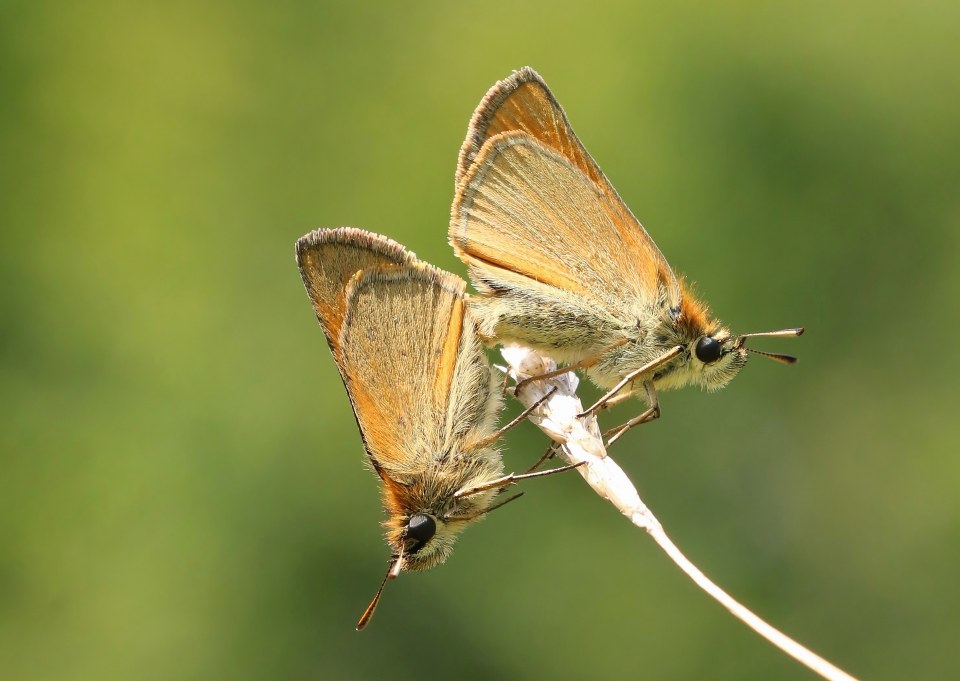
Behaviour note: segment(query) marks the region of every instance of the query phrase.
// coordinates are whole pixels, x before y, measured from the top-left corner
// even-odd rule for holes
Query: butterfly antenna
[[[797,327],[774,331],[743,334],[738,337],[736,347],[744,347],[744,343],[747,338],[764,337],[790,337],[799,336],[804,333],[804,327]],[[784,354],[766,352],[747,347],[745,349],[749,352],[760,355],[781,363],[789,365],[797,362],[797,358],[793,356]]]
[[[749,347],[744,348],[749,352],[763,356],[786,365],[794,364],[798,361],[796,357],[784,354],[775,353],[771,353],[754,349]]]
[[[394,579],[398,575],[402,568],[402,562],[403,556],[402,551],[390,565],[375,595],[363,613],[356,626],[356,630],[360,631],[364,629],[372,618],[379,601],[385,585],[389,579]]]
[[[794,327],[796,328],[791,328],[774,331],[743,334],[739,336],[741,343],[743,339],[754,337],[788,337],[799,336],[804,333],[804,327]]]

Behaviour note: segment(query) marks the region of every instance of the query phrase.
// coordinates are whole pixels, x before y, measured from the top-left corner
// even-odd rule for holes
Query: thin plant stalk
[[[561,446],[556,449],[560,456],[570,464],[587,463],[576,468],[595,492],[612,504],[635,525],[645,530],[683,572],[703,590],[754,631],[788,655],[829,681],[858,681],[850,675],[773,627],[729,595],[712,581],[681,552],[668,536],[662,525],[641,499],[635,487],[623,471],[606,452],[596,416],[577,417],[583,411],[581,401],[577,396],[578,378],[572,371],[550,378],[525,382],[516,396],[526,408],[543,401],[530,415],[530,420]],[[508,345],[500,350],[507,363],[506,372],[516,382],[554,370],[557,366],[551,359],[522,346]]]

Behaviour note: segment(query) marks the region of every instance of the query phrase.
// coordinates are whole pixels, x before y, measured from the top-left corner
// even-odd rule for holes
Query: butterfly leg
[[[508,498],[495,503],[479,512],[471,515],[465,516],[446,515],[441,517],[445,522],[456,521],[469,521],[485,515],[492,511],[497,509],[523,496],[524,492],[522,491]],[[498,494],[503,491],[499,489]]]
[[[536,462],[520,475],[512,474],[492,482],[502,486],[497,490],[497,496],[503,493],[511,483],[518,479],[527,477],[548,459],[553,458],[556,446],[553,442]],[[472,520],[499,508],[521,497],[524,493],[522,491],[506,499],[495,503],[478,513],[470,516],[444,516],[444,521],[467,520]],[[554,392],[555,387],[543,398],[526,410],[513,421],[519,422]],[[460,496],[465,496],[489,488],[487,482],[479,488],[470,488],[463,490]],[[541,474],[549,474],[569,469],[565,467],[561,469],[552,469]],[[503,480],[508,480],[504,485]]]
[[[551,443],[551,444],[541,457],[531,466],[523,472],[526,474],[534,472],[541,465],[547,460],[553,458],[556,447],[556,443]]]
[[[598,352],[583,358],[572,364],[547,372],[533,376],[530,376],[518,382],[514,389],[514,395],[517,395],[521,389],[531,381],[547,379],[580,369],[588,368],[598,362],[605,353],[629,342],[629,339],[623,339],[614,343]]]
[[[495,503],[478,514],[474,516],[465,517],[447,516],[443,520],[471,520],[480,515],[485,515],[491,511],[497,509],[510,502],[524,495],[524,493],[522,491],[502,501]],[[540,458],[530,467],[524,471],[524,475],[534,472],[542,463],[554,456],[556,444],[552,443]],[[508,487],[502,487],[497,491],[497,495],[502,494]]]
[[[622,391],[620,393],[606,401],[597,411],[600,411],[608,409],[635,396],[636,396],[636,390],[632,388],[630,390]]]
[[[673,359],[684,351],[684,347],[678,345],[668,351],[659,357],[645,365],[629,373],[599,400],[593,405],[578,416],[582,417],[594,414],[603,409],[622,389],[633,381],[639,376],[654,370]],[[648,398],[652,389],[652,383],[651,387],[647,388]],[[651,404],[655,404],[655,399]]]
[[[557,388],[553,386],[547,393],[533,404],[526,408],[522,413],[505,425],[493,433],[471,444],[469,448],[477,448],[487,445],[500,438],[503,434],[523,421],[544,402],[556,392]]]
[[[628,430],[633,427],[639,425],[652,421],[660,417],[660,408],[656,392],[653,386],[652,382],[648,381],[643,384],[646,391],[649,408],[639,415],[620,425],[604,433],[604,437],[608,437],[605,446],[609,447],[617,440]]]
[[[470,487],[464,488],[454,493],[454,498],[458,499],[491,489],[500,488],[504,488],[518,481],[528,479],[545,476],[566,471],[580,466],[588,462],[581,461],[576,463],[562,466],[543,471],[519,474],[512,473],[496,479]]]
[[[575,370],[586,365],[577,362],[577,363],[562,367],[546,372],[525,378],[518,382],[514,388],[513,393],[515,395],[519,394],[523,387],[533,381],[546,379],[561,375]]]
[[[510,377],[509,372],[504,372],[504,378],[501,387],[501,395],[506,395],[508,390],[508,385]]]

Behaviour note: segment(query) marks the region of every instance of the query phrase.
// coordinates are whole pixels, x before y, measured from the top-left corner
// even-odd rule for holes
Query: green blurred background
[[[470,115],[489,85],[527,63],[539,70],[564,105],[582,139],[676,268],[690,276],[721,318],[741,332],[805,324],[806,337],[755,345],[802,356],[791,370],[757,358],[722,394],[667,393],[661,421],[634,431],[613,451],[679,545],[711,576],[770,621],[863,679],[946,678],[960,675],[960,515],[957,396],[960,271],[960,5],[944,2],[675,5],[636,2],[544,3],[130,3],[97,1],[0,3],[0,408],[0,673],[8,680],[103,679],[809,679],[812,675],[762,642],[691,585],[653,544],[571,474],[529,484],[526,498],[467,532],[448,565],[391,583],[373,625],[361,635],[352,629],[386,566],[378,497],[345,395],[293,263],[293,240],[316,226],[354,225],[388,234],[439,266],[464,274],[445,241],[455,160]],[[526,424],[506,437],[507,468],[523,468],[544,449],[544,436]],[[612,424],[633,415],[636,404],[607,417]]]

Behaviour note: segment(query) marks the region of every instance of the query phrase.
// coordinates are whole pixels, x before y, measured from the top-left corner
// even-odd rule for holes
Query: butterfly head
[[[692,381],[709,391],[718,390],[726,385],[743,368],[747,360],[747,351],[727,329],[719,328],[708,333],[704,333],[688,342],[686,352],[688,372]]]
[[[450,556],[459,533],[468,525],[517,496],[497,504],[490,503],[500,490],[495,489],[483,490],[476,494],[457,496],[456,491],[499,476],[503,465],[497,460],[481,458],[465,465],[466,475],[446,476],[443,472],[420,476],[403,482],[382,473],[384,506],[389,518],[384,522],[391,558],[387,572],[378,590],[358,622],[357,629],[362,629],[368,624],[375,610],[387,581],[395,578],[403,571],[422,571],[443,563]]]
[[[724,387],[736,376],[746,363],[749,352],[786,364],[796,363],[796,358],[788,355],[766,352],[747,347],[746,343],[749,338],[764,336],[777,337],[800,336],[804,328],[793,328],[775,331],[735,335],[711,318],[705,305],[687,294],[674,315],[674,339],[684,350],[672,370],[666,373],[663,387],[671,387],[688,384],[695,384],[708,391],[715,391]]]

